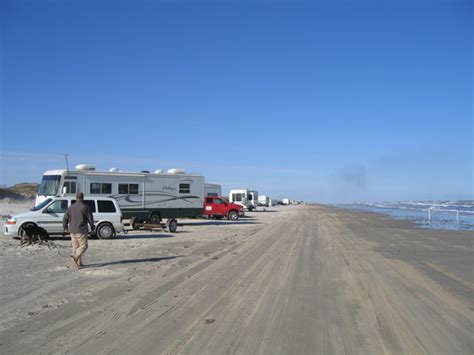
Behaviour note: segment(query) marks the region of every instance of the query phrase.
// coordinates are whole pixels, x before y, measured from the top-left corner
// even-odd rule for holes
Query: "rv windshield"
[[[38,195],[52,196],[56,195],[59,187],[61,176],[59,175],[44,175],[41,183],[38,190]]]

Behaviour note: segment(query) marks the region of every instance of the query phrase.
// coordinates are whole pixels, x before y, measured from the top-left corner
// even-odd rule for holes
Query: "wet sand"
[[[468,354],[474,351],[473,319],[474,287],[473,232],[456,232],[419,229],[408,222],[394,220],[378,214],[345,210],[316,205],[280,207],[266,212],[248,213],[248,217],[237,222],[197,220],[182,220],[177,233],[134,231],[111,240],[92,240],[84,260],[86,267],[78,271],[69,265],[69,239],[60,237],[52,239],[48,246],[19,247],[19,241],[0,235],[1,296],[0,305],[0,353],[166,353],[215,354],[228,353],[251,354],[319,354],[444,353]]]

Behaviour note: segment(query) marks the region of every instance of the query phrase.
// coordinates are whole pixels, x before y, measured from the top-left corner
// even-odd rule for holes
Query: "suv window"
[[[95,213],[96,211],[95,204],[94,200],[84,200],[83,202],[87,205],[89,206],[91,213]],[[71,205],[73,205],[76,201],[77,200],[71,200]]]
[[[222,204],[223,202],[221,199],[217,198],[214,200],[215,205],[216,204]]]
[[[68,201],[66,200],[58,200],[54,202],[46,209],[50,212],[53,213],[64,213],[67,211],[68,205]]]
[[[96,211],[95,205],[95,201],[93,200],[84,200],[83,202],[87,205],[88,205],[92,213],[95,213]]]
[[[206,198],[206,203],[208,204],[212,204],[213,203],[213,199],[211,198]]]
[[[108,200],[99,200],[97,201],[98,207],[98,211],[104,213],[113,213],[117,211],[113,202]]]

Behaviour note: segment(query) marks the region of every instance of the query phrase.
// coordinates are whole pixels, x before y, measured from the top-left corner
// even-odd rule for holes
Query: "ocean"
[[[386,214],[394,218],[413,221],[421,227],[428,228],[450,230],[474,230],[474,200],[464,200],[462,201],[404,201],[398,202],[366,203],[340,204],[334,205],[340,207]]]

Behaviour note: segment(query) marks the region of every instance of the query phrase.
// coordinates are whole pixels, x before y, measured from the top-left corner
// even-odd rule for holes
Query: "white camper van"
[[[204,176],[186,173],[181,169],[170,169],[165,173],[159,169],[152,174],[148,171],[136,172],[124,172],[114,169],[107,171],[97,171],[94,165],[83,164],[76,166],[74,170],[63,169],[46,171],[43,176],[36,199],[36,205],[50,197],[72,195],[80,191],[87,195],[113,197],[117,202],[126,220],[133,217],[135,222],[146,221],[153,224],[160,223],[161,219],[172,219],[180,217],[194,217],[202,215],[204,194]]]
[[[258,207],[258,192],[253,190],[241,189],[234,189],[229,191],[229,202],[231,202],[242,205],[242,206],[250,211]]]
[[[221,185],[217,184],[206,183],[205,186],[205,196],[214,197],[218,197],[222,196],[222,192]]]

